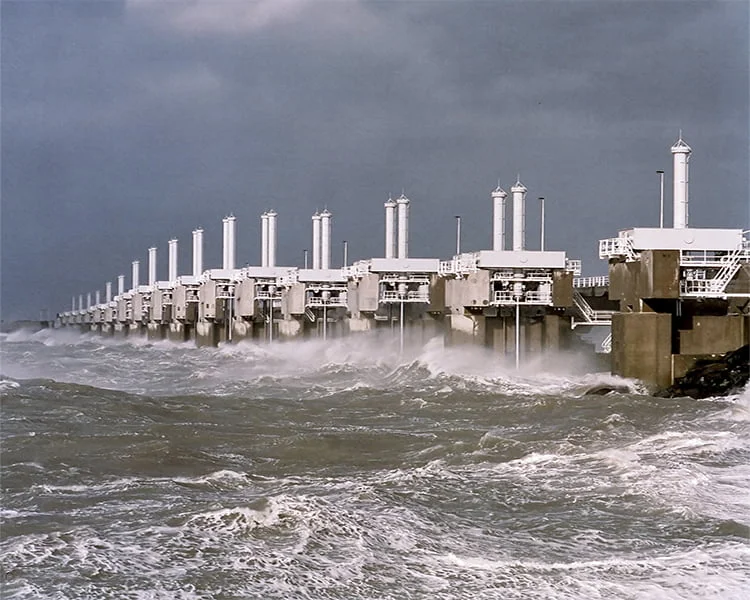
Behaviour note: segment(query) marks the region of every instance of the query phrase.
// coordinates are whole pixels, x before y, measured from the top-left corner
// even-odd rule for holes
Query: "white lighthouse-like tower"
[[[390,196],[384,205],[385,209],[385,258],[390,259],[395,258],[396,246],[396,203]]]
[[[493,202],[493,243],[492,245],[493,251],[503,251],[505,248],[505,201],[508,195],[499,185],[491,194]]]
[[[512,188],[511,192],[513,200],[513,251],[523,251],[525,248],[525,198],[527,189],[520,181],[520,175]]]
[[[689,157],[692,151],[689,145],[684,142],[680,134],[678,141],[670,148],[673,155],[673,229],[684,229],[688,227],[688,196],[689,174]]]
[[[398,208],[398,259],[404,259],[408,258],[409,239],[409,210],[410,200],[403,193],[396,201]]]

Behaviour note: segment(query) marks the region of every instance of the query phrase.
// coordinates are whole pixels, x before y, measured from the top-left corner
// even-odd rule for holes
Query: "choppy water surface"
[[[400,358],[390,341],[355,338],[330,343],[306,342],[260,346],[249,344],[211,350],[167,343],[121,342],[60,331],[12,334],[2,338],[2,554],[3,598],[747,598],[750,576],[750,396],[703,400],[652,398],[631,382],[629,394],[583,396],[586,387],[612,377],[582,374],[575,363],[533,365],[519,375],[480,351],[444,349],[435,341]]]

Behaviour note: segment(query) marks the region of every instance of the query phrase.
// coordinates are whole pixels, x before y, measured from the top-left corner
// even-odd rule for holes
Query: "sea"
[[[640,383],[590,371],[584,356],[560,356],[525,362],[519,370],[480,348],[445,347],[438,338],[401,351],[390,334],[267,344],[248,342],[211,348],[141,339],[117,339],[52,329],[0,335],[2,422],[0,551],[3,599],[51,598],[176,599],[216,598],[385,599],[623,599],[750,598],[750,393],[701,400],[656,398]],[[621,390],[603,396],[585,393],[604,384]]]

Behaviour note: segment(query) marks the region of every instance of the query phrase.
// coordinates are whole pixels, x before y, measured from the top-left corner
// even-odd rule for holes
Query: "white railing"
[[[439,263],[438,272],[439,276],[444,277],[455,276],[457,273],[457,261],[450,260],[448,261],[440,261]]]
[[[447,261],[440,261],[438,269],[438,274],[443,277],[450,276],[464,276],[477,271],[478,257],[478,253],[465,253],[460,255],[456,256],[451,260]]]
[[[380,297],[380,301],[384,303],[400,302],[429,303],[429,291],[407,291],[405,295],[397,291],[391,290],[386,290],[381,293]]]
[[[492,304],[497,305],[513,305],[517,304],[524,305],[549,305],[553,302],[551,292],[545,291],[532,290],[524,291],[519,298],[513,291],[507,290],[496,290],[493,294],[493,300]]]
[[[577,277],[573,279],[573,287],[578,288],[603,287],[607,287],[609,284],[609,277],[605,275],[606,276],[581,277]]]
[[[680,283],[681,295],[689,297],[707,298],[711,297],[718,298],[725,297],[727,288],[743,264],[750,262],[750,248],[745,248],[744,243],[741,247],[730,253],[717,258],[718,262],[711,265],[700,264],[702,267],[721,266],[713,276],[708,276],[705,269],[688,269],[685,273],[685,277]],[[690,262],[691,266],[695,267],[697,262]],[[750,293],[740,295],[750,297]]]
[[[348,306],[346,294],[341,296],[333,296],[329,298],[314,296],[309,297],[306,302],[306,307],[320,307],[325,306],[346,307]]]
[[[371,261],[367,260],[362,260],[354,263],[353,265],[342,268],[342,272],[347,279],[360,279],[369,273],[371,268]]]
[[[582,261],[578,259],[566,259],[566,264],[565,271],[572,272],[574,276],[580,276],[582,272]]]
[[[573,327],[579,324],[596,325],[611,325],[611,320],[613,311],[594,310],[580,293],[575,288],[573,291],[573,301],[575,306],[583,318],[583,321],[574,321]]]
[[[299,282],[298,281],[299,274],[297,269],[294,269],[281,276],[277,278],[277,284],[285,287],[289,287]]]
[[[399,284],[403,283],[426,284],[430,284],[430,277],[426,275],[407,274],[405,275],[388,274],[378,278],[381,283]]]
[[[606,259],[624,257],[630,261],[636,260],[637,256],[633,248],[632,238],[624,236],[599,240],[599,255],[600,259]]]
[[[605,338],[602,342],[601,345],[602,352],[607,354],[611,353],[612,347],[612,333],[610,332]]]

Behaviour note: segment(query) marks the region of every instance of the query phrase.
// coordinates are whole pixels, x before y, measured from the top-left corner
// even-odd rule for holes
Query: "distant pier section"
[[[192,269],[181,276],[177,262],[178,240],[168,240],[168,277],[157,279],[157,247],[148,249],[148,279],[140,283],[140,261],[132,261],[130,287],[126,290],[125,275],[118,275],[116,294],[108,281],[103,290],[72,298],[71,310],[59,313],[55,324],[116,336],[140,335],[210,346],[250,339],[269,343],[298,338],[332,338],[379,329],[390,330],[401,347],[441,335],[449,345],[472,344],[486,347],[519,366],[531,356],[588,348],[610,357],[612,373],[668,387],[699,359],[739,348],[750,341],[750,244],[747,230],[688,228],[688,170],[691,148],[680,138],[674,146],[673,227],[644,228],[630,228],[599,242],[599,256],[608,263],[608,276],[581,277],[581,263],[560,250],[547,250],[544,243],[544,197],[541,201],[541,241],[539,250],[526,247],[526,188],[518,177],[508,193],[499,186],[490,193],[493,229],[490,249],[461,252],[459,218],[455,255],[447,260],[410,256],[409,235],[411,201],[405,194],[385,201],[384,256],[348,263],[345,246],[343,265],[335,269],[331,263],[332,215],[327,209],[312,215],[312,262],[301,267],[277,266],[277,213],[269,210],[261,215],[260,265],[236,267],[236,217],[223,218],[222,268],[203,269],[203,230],[192,231]],[[512,204],[511,236],[506,236],[506,204]],[[595,348],[586,338],[599,337]]]

